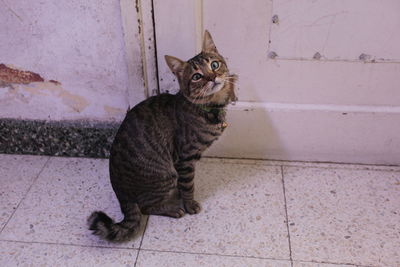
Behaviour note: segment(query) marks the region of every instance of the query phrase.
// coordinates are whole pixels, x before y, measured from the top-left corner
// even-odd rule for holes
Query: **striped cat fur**
[[[109,167],[111,184],[119,202],[124,217],[122,221],[117,223],[102,211],[94,211],[88,219],[89,229],[102,238],[111,241],[120,242],[132,239],[139,231],[142,214],[160,215],[180,218],[186,213],[195,214],[200,212],[201,206],[194,198],[194,186],[195,166],[202,154],[222,133],[226,127],[225,118],[227,105],[236,99],[234,88],[236,76],[230,74],[224,58],[219,54],[209,32],[205,30],[202,52],[186,62],[171,56],[165,56],[166,62],[179,81],[180,91],[176,94],[162,94],[151,97],[137,105],[128,112],[117,133],[111,149]]]

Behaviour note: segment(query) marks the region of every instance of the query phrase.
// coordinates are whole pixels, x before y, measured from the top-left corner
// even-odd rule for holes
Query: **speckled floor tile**
[[[290,261],[261,259],[254,258],[238,257],[197,254],[163,252],[145,251],[140,251],[136,267],[157,267],[161,266],[166,267],[191,267],[195,266],[210,267],[244,267],[242,266],[251,267],[290,267]]]
[[[0,231],[1,231],[20,202],[21,201],[49,158],[42,156],[32,156],[10,155],[0,154],[0,179],[1,183],[0,190]]]
[[[51,158],[51,159],[10,221],[1,234],[0,239],[6,240],[29,241],[95,246],[126,247],[139,247],[141,234],[131,242],[120,244],[113,244],[100,240],[97,236],[93,236],[87,229],[86,220],[93,210],[102,210],[118,221],[122,218],[119,205],[109,182],[108,169],[108,160],[102,159],[67,158]]]
[[[292,252],[293,259],[301,261],[336,262],[376,266],[400,266],[400,172],[360,170],[286,167],[284,173]]]
[[[121,249],[109,248],[87,247],[49,244],[29,243],[20,243],[0,241],[0,250],[2,254],[0,258],[0,266],[134,266],[138,250],[134,249]]]
[[[284,201],[280,169],[280,167],[222,163],[217,161],[213,163],[198,163],[195,181],[196,187],[195,197],[203,206],[202,212],[196,215],[186,215],[180,219],[176,219],[159,216],[150,216],[148,224],[143,241],[142,248],[169,251],[207,253],[227,255],[250,256],[279,259],[289,259],[289,251],[285,218]]]

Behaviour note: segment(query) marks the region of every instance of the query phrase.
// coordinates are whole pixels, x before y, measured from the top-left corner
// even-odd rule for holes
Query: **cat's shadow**
[[[241,162],[240,160],[212,159],[207,158],[198,165],[198,173],[195,178],[195,188],[194,197],[198,202],[204,206],[209,206],[221,201],[235,202],[236,200],[240,201],[244,197],[252,198],[254,193],[260,185],[263,179],[276,179],[280,177],[279,171],[278,171],[276,166],[265,165],[259,162],[255,164],[248,162]]]
[[[244,166],[248,166],[252,164],[251,159],[255,159],[258,161],[262,159],[278,160],[287,157],[287,152],[279,134],[279,130],[274,124],[274,119],[275,115],[270,112],[264,107],[250,109],[238,107],[228,111],[228,127],[224,133],[209,149],[205,154],[205,158],[201,160],[196,168],[196,173],[195,184],[200,184],[201,190],[206,190],[206,192],[195,192],[195,199],[197,196],[198,201],[204,201],[210,196],[214,194],[220,194],[219,190],[224,190],[229,183],[229,187],[234,186],[238,191],[241,185],[253,183],[252,176],[242,172],[240,167],[235,166],[235,163],[243,159],[245,164],[238,164]],[[207,165],[211,163],[213,167],[208,171]],[[206,157],[217,157],[222,159],[211,159]],[[238,183],[238,186],[232,185],[232,183]],[[246,168],[248,171],[252,168]],[[225,157],[231,159],[223,159]],[[228,167],[232,165],[236,167]]]

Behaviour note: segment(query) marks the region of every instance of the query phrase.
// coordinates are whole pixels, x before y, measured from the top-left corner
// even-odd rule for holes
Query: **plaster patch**
[[[59,95],[62,99],[62,102],[71,108],[75,111],[80,113],[81,112],[89,105],[88,101],[83,97],[78,95],[72,94],[69,92],[63,89],[63,91],[61,91]]]
[[[33,95],[37,95],[46,96],[50,95],[49,92],[47,92],[40,87],[23,86],[23,89],[27,92]]]
[[[77,112],[82,112],[89,104],[87,100],[83,97],[79,95],[71,93],[63,88],[59,82],[53,81],[45,81],[47,82],[33,83],[32,82],[31,86],[25,86],[22,88],[26,91],[36,95],[43,95],[47,96],[52,95],[61,98],[63,103],[71,108]]]
[[[30,101],[31,97],[29,97],[26,95],[20,92],[20,87],[24,85],[18,84],[8,84],[4,83],[5,86],[4,87],[8,88],[8,90],[3,92],[4,91],[1,92],[0,97],[0,102],[5,103],[16,100],[20,101],[23,103],[28,104]],[[0,83],[1,85],[1,81]]]
[[[117,108],[106,105],[103,106],[103,107],[105,111],[108,115],[114,116],[118,115],[125,114],[125,110],[121,108]]]
[[[10,65],[0,64],[0,87],[9,87],[7,99],[13,98],[18,99],[27,104],[34,95],[43,97],[54,96],[62,99],[62,103],[79,113],[83,111],[89,104],[85,98],[79,95],[71,93],[63,88],[60,82],[53,80],[45,81],[39,74],[29,71],[22,70]]]

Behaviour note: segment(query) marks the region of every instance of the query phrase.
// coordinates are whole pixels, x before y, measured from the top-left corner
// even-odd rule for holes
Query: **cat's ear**
[[[175,57],[167,55],[165,55],[165,59],[167,64],[171,70],[175,75],[181,74],[185,66],[186,62],[183,61]]]
[[[214,43],[210,33],[209,34],[208,30],[205,30],[203,42],[202,51],[205,52],[211,52],[218,53],[217,49]]]

